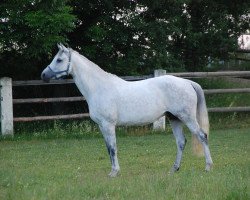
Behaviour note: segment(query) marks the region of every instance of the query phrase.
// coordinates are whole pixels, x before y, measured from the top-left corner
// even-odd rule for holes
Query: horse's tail
[[[196,92],[197,96],[197,120],[201,129],[207,134],[207,138],[209,134],[209,121],[208,114],[205,97],[204,93],[200,85],[194,82],[191,82],[192,85]],[[199,156],[203,156],[204,154],[203,148],[201,143],[199,142],[197,137],[194,134],[192,137],[192,146],[194,154],[198,155]]]

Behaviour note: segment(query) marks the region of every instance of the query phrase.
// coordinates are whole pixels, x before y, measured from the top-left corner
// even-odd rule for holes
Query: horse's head
[[[71,68],[70,63],[71,65],[71,51],[67,48],[61,44],[58,44],[59,51],[53,59],[51,63],[44,69],[41,75],[41,79],[46,82],[49,82],[51,78],[52,79],[58,79],[62,77],[62,76],[66,76],[70,74]]]

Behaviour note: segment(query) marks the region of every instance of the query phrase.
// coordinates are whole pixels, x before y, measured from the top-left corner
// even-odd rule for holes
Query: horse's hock
[[[0,109],[0,114],[1,130],[1,134],[4,135],[13,135],[13,116],[12,89],[12,80],[11,78],[3,77],[4,78],[0,78],[0,100],[1,104]]]

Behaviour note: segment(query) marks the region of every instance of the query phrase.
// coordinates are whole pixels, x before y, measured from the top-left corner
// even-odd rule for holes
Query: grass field
[[[25,200],[36,199],[139,199],[192,199],[229,199],[250,199],[250,159],[249,154],[250,128],[245,129],[213,130],[210,136],[210,147],[215,166],[209,174],[204,171],[204,158],[198,158],[191,154],[190,134],[186,134],[188,141],[180,171],[173,175],[168,175],[168,171],[174,162],[176,149],[174,139],[171,134],[150,134],[142,136],[126,136],[122,133],[118,137],[119,158],[121,169],[120,175],[113,179],[106,177],[110,169],[110,164],[103,138],[97,136],[93,137],[74,134],[66,137],[62,135],[41,137],[35,134],[18,136],[13,139],[0,139],[0,199],[6,200],[11,199]]]

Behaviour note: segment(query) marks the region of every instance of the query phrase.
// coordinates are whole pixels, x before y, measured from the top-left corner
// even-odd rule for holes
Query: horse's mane
[[[76,53],[83,59],[89,63],[90,63],[91,67],[93,67],[93,68],[96,72],[105,73],[105,75],[114,77],[119,78],[119,77],[115,75],[108,72],[107,72],[100,67],[96,64],[81,54],[77,51],[75,50],[69,49],[72,51]]]

